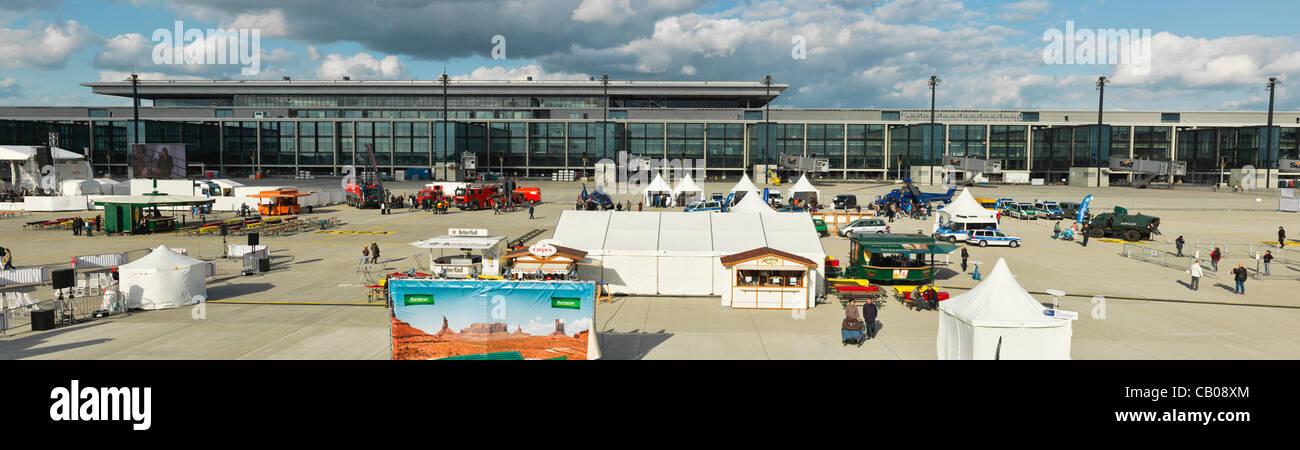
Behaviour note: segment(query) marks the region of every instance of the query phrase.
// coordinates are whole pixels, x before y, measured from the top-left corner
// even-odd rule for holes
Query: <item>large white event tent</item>
[[[672,193],[673,197],[677,198],[684,195],[686,198],[686,203],[689,204],[693,201],[703,199],[704,193],[703,189],[698,186],[693,180],[689,173],[678,181],[677,185],[673,188]]]
[[[939,360],[988,360],[997,359],[1020,360],[1059,360],[1070,359],[1072,322],[1044,315],[1045,308],[1019,284],[1003,259],[999,258],[996,264],[981,283],[968,292],[940,303],[937,343],[937,354]]]
[[[752,182],[747,173],[744,173],[742,177],[730,191],[738,197],[742,197],[749,193],[759,194],[761,192]]]
[[[643,191],[644,203],[648,206],[653,204],[653,198],[658,195],[671,195],[673,192],[672,188],[667,183],[660,174],[656,174],[655,177],[647,187]]]
[[[935,230],[941,227],[950,229],[963,230],[969,230],[993,228],[997,228],[998,222],[996,212],[985,208],[976,201],[967,187],[962,190],[952,202],[938,210],[936,217]]]
[[[206,301],[206,262],[179,254],[165,246],[159,246],[142,258],[119,267],[119,289],[124,295],[127,308],[137,308],[149,310],[173,308],[194,304],[202,299]]]
[[[808,179],[805,173],[787,192],[787,201],[797,198],[802,202],[806,202],[810,198],[814,199],[817,204],[821,205],[820,191],[814,187]]]
[[[747,195],[743,197],[734,205],[730,207],[729,211],[733,212],[742,213],[776,214],[776,211],[771,208],[767,203],[763,201],[761,195],[757,194],[753,195]]]
[[[816,261],[820,266],[813,270],[810,278],[819,294],[824,291],[821,265],[826,255],[808,214],[778,214],[687,212],[585,211],[567,210],[562,213],[554,235],[556,244],[589,252],[578,272],[581,279],[608,282],[613,293],[636,295],[718,296],[733,286],[729,271],[719,261],[719,257],[763,247],[771,247]]]

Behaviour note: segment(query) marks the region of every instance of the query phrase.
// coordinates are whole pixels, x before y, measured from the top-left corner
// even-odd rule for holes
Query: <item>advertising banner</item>
[[[594,322],[595,284],[590,282],[513,282],[486,280],[409,280],[395,279],[388,282],[389,296],[393,306],[393,316],[391,322],[392,360],[464,359],[552,359],[587,360],[589,334]]]
[[[185,144],[172,144],[150,143],[148,144],[132,144],[132,178],[149,178],[168,179],[175,178],[182,179],[186,178],[186,157]]]
[[[1087,214],[1088,209],[1093,198],[1091,194],[1086,196],[1081,202],[1079,207],[1076,213],[1075,219],[1076,223],[1083,223],[1085,218]]]

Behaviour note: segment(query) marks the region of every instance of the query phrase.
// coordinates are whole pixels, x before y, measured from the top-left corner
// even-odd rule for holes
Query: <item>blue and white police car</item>
[[[970,232],[966,242],[983,247],[991,245],[1005,245],[1014,248],[1019,247],[1021,243],[1021,238],[1008,235],[996,229],[985,229],[983,230],[974,230]]]

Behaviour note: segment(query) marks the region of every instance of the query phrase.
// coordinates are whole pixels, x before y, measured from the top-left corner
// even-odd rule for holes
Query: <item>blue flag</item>
[[[1076,223],[1083,223],[1088,209],[1093,196],[1088,194],[1081,202],[1077,212],[1076,213]]]

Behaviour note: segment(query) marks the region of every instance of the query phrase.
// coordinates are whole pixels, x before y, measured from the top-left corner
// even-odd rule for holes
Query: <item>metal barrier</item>
[[[66,298],[62,301],[56,300],[42,300],[18,306],[10,306],[6,300],[3,310],[3,314],[0,318],[0,332],[7,336],[13,330],[18,330],[31,325],[31,312],[35,310],[55,309],[56,313],[56,324],[86,320],[91,318],[92,313],[102,305],[103,301],[102,296],[86,296],[84,297]]]
[[[1230,198],[1202,199],[1138,199],[1108,202],[1095,202],[1089,207],[1093,214],[1112,211],[1114,206],[1120,206],[1132,213],[1156,210],[1227,211],[1274,211],[1278,209],[1277,197],[1255,196],[1246,197],[1234,196]]]
[[[1279,249],[1274,245],[1255,243],[1238,243],[1216,242],[1187,243],[1183,249],[1183,256],[1178,256],[1176,246],[1170,243],[1160,242],[1124,243],[1120,253],[1124,257],[1185,271],[1194,260],[1200,260],[1206,277],[1218,279],[1221,271],[1226,278],[1237,264],[1244,264],[1252,273],[1251,277],[1255,279],[1300,279],[1300,270],[1289,272],[1282,271],[1292,269],[1300,269],[1300,255],[1286,248]],[[1272,252],[1274,258],[1270,266],[1271,275],[1265,275],[1261,255],[1266,251]],[[1216,247],[1220,250],[1219,272],[1214,271],[1210,255]]]

